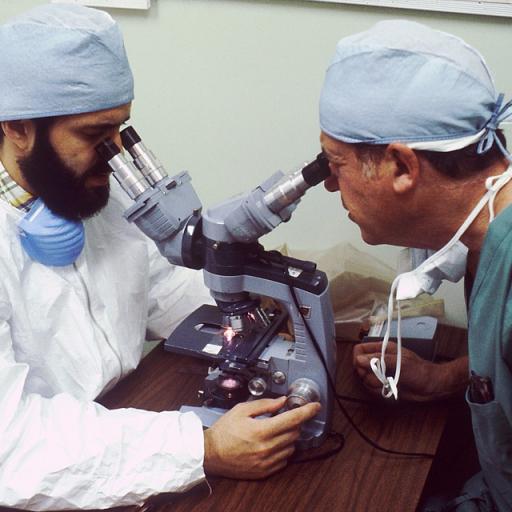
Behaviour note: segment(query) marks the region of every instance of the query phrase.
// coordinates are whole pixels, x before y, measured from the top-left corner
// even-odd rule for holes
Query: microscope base
[[[219,408],[200,406],[182,406],[179,410],[181,413],[192,412],[198,416],[205,428],[210,427],[228,410]],[[311,435],[308,435],[308,422],[304,426],[300,437],[296,444],[297,449],[302,450],[319,447],[323,443],[328,433],[324,431],[322,434],[318,435],[318,430],[315,430],[315,434]],[[255,418],[264,418],[269,417],[269,415],[262,415]],[[316,420],[312,420],[313,424]]]
[[[212,426],[223,414],[227,412],[225,409],[216,408],[200,406],[188,406],[184,405],[178,410],[182,413],[189,412],[193,412],[198,416],[202,423],[204,427],[208,428]]]

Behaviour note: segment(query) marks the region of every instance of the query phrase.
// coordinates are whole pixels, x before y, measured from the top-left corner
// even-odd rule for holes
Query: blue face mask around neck
[[[84,227],[82,222],[69,220],[54,214],[39,197],[31,206],[30,210],[18,223],[19,236],[23,248],[30,258],[47,266],[66,266],[74,263],[82,251],[85,240]]]

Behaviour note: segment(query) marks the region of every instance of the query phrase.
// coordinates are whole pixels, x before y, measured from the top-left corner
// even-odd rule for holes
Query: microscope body
[[[233,294],[242,292],[258,297],[269,297],[278,304],[278,308],[267,307],[264,311],[270,321],[267,337],[263,328],[260,339],[248,340],[254,348],[247,357],[239,357],[246,335],[243,329],[231,342],[239,336],[241,348],[223,352],[221,361],[216,361],[216,370],[209,378],[211,382],[205,391],[205,402],[220,408],[217,413],[232,405],[227,401],[211,400],[215,397],[229,395],[229,389],[224,389],[223,383],[235,376],[241,391],[240,400],[288,395],[287,408],[293,408],[315,400],[323,404],[319,414],[303,428],[299,445],[305,448],[319,445],[330,430],[333,398],[325,367],[313,343],[312,335],[317,342],[332,379],[335,377],[335,358],[334,321],[325,274],[315,270],[293,266],[285,259],[272,264],[265,263],[247,264],[239,275],[227,276],[205,272],[205,282],[210,289],[224,289]],[[291,323],[291,334],[285,335],[289,319]],[[220,340],[224,347],[226,342],[221,333]],[[214,336],[208,343],[217,342]],[[305,321],[311,330],[306,329]]]
[[[201,204],[191,184],[189,174],[184,172],[170,178],[133,132],[127,142],[123,137],[123,144],[130,152],[141,175],[134,172],[134,166],[110,146],[110,152],[98,147],[98,152],[110,163],[115,177],[135,202],[124,214],[127,220],[134,223],[155,242],[159,250],[171,263],[203,270],[205,283],[218,306],[203,305],[185,319],[165,342],[165,349],[209,360],[211,368],[200,393],[204,404],[199,407],[182,406],[181,411],[194,411],[206,426],[210,426],[223,414],[237,403],[258,398],[287,395],[286,408],[294,408],[313,401],[321,402],[322,408],[318,415],[303,426],[298,445],[302,448],[318,446],[329,432],[334,396],[328,379],[335,380],[335,344],[334,321],[326,276],[312,263],[289,258],[276,251],[265,251],[257,239],[288,219],[306,190],[323,179],[317,177],[319,167],[311,165],[292,175],[275,174],[249,193],[240,195],[202,213]],[[291,333],[285,334],[290,319]]]

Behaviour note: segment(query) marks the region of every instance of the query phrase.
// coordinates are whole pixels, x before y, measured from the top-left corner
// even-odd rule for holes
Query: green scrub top
[[[479,506],[470,510],[490,510],[488,496],[499,511],[512,511],[512,206],[508,206],[490,225],[484,243],[470,299],[468,316],[469,366],[477,375],[491,378],[494,394],[494,399],[486,403],[473,403],[467,393],[466,398],[471,409],[473,429],[482,471],[480,478],[469,482],[465,490],[475,494],[475,488],[479,486],[482,493],[481,498],[472,504]]]

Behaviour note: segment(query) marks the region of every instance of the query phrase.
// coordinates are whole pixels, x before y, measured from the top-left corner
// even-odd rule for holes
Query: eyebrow
[[[328,160],[335,162],[335,163],[346,159],[346,156],[344,155],[336,155],[330,152],[323,146],[322,145],[322,150],[325,155],[327,156]]]
[[[94,129],[99,131],[103,129],[107,129],[116,127],[121,125],[127,122],[131,118],[128,116],[119,122],[115,121],[105,121],[97,123],[91,123],[87,122],[83,124],[79,124],[75,127],[78,129]]]

